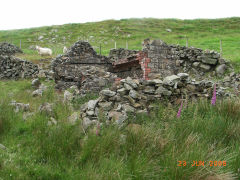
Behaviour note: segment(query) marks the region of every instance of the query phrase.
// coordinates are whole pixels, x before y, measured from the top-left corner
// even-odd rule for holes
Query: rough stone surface
[[[109,55],[109,59],[114,62],[119,60],[120,59],[126,59],[132,56],[137,54],[139,51],[134,50],[130,50],[122,48],[118,48],[120,49],[111,49]]]
[[[94,110],[99,100],[98,99],[96,100],[90,100],[88,103],[88,108],[87,106],[88,110]]]
[[[224,64],[220,64],[222,65],[217,66],[216,70],[217,74],[222,75],[224,74],[227,68],[228,67]]]
[[[147,78],[151,78],[151,75],[156,74],[161,74],[161,77],[164,77],[179,73],[180,72],[196,75],[196,76],[200,74],[200,77],[207,73],[215,70],[219,64],[225,64],[227,69],[231,69],[231,68],[225,59],[220,58],[220,54],[214,51],[204,50],[198,48],[181,46],[177,45],[169,45],[160,40],[156,40],[150,41],[149,39],[144,41],[143,46],[143,52],[145,53],[145,57],[141,59],[144,60],[148,59],[148,63],[145,63],[144,65],[147,72],[148,76]]]
[[[211,66],[206,64],[200,64],[200,68],[204,71],[206,72],[210,70],[211,68]]]
[[[102,89],[101,94],[109,97],[115,96],[114,95],[117,93],[113,91],[106,89],[108,90],[103,90]]]
[[[163,84],[167,85],[172,86],[180,80],[180,77],[176,75],[170,75],[172,76],[168,76],[164,78],[163,83]]]
[[[161,86],[159,87],[158,88],[155,92],[155,94],[161,94],[166,96],[170,96],[172,93],[172,92],[165,88]]]
[[[86,129],[90,126],[94,124],[95,124],[95,122],[90,120],[91,119],[84,117],[86,118],[83,118],[82,124],[84,129]]]
[[[16,53],[23,53],[21,49],[14,45],[9,43],[3,42],[4,43],[0,43],[0,55],[14,55]]]
[[[94,90],[97,92],[104,88],[102,87],[96,86],[100,83],[103,87],[107,83],[108,83],[107,79],[111,80],[110,75],[107,71],[109,71],[112,66],[111,62],[107,57],[103,56],[97,54],[88,42],[81,41],[77,41],[69,50],[66,55],[60,55],[55,58],[52,62],[51,66],[54,73],[54,79],[56,83],[56,88],[61,89],[66,89],[75,84],[79,88],[87,90],[87,88]],[[106,76],[109,75],[103,80],[102,77]],[[99,88],[96,91],[95,87]],[[102,82],[105,80],[107,82]]]
[[[71,102],[73,99],[73,94],[66,90],[64,92],[64,100],[62,101],[67,102]]]
[[[0,55],[0,79],[11,79],[28,78],[37,77],[38,71],[38,66],[36,65],[31,62],[17,58],[13,56],[4,56]]]
[[[41,85],[41,83],[38,78],[33,80],[32,81],[32,87],[36,89],[40,87],[39,86]]]
[[[112,107],[112,102],[102,102],[98,103],[99,107],[104,110],[107,111],[111,109]]]

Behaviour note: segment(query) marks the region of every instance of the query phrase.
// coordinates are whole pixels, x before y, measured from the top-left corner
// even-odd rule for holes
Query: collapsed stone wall
[[[29,61],[23,60],[13,56],[4,56],[0,55],[0,79],[12,79],[25,78],[29,78],[36,77],[38,73],[38,66]]]
[[[6,42],[2,42],[4,43],[0,43],[0,55],[14,55],[16,53],[23,53],[21,49],[14,45],[10,44]]]
[[[81,116],[83,119],[83,124],[87,125],[87,126],[95,123],[100,119],[98,118],[104,117],[107,123],[115,123],[121,126],[127,118],[129,113],[147,113],[151,108],[151,102],[156,101],[163,101],[167,99],[169,103],[181,103],[182,100],[186,105],[188,101],[195,100],[199,98],[211,98],[214,86],[214,82],[206,80],[198,81],[191,79],[187,73],[179,73],[178,75],[174,75],[168,76],[163,79],[143,80],[133,79],[129,77],[126,79],[122,79],[119,83],[108,89],[103,90],[99,93],[100,97],[95,100],[91,100],[83,105],[81,108]],[[216,87],[216,92],[217,96],[222,97],[229,96],[231,95],[218,85]]]
[[[221,58],[220,54],[214,51],[204,50],[197,48],[191,47],[187,47],[176,45],[168,45],[164,42],[160,40],[154,40],[151,42],[145,42],[143,46],[143,52],[145,52],[150,60],[148,63],[147,67],[149,70],[149,78],[155,74],[159,74],[163,77],[181,72],[185,72],[196,76],[200,78],[206,74],[207,72],[211,72],[211,75],[223,75],[227,69],[231,69],[229,62]]]
[[[77,41],[68,51],[67,54],[61,55],[56,57],[52,62],[52,69],[54,73],[54,77],[56,84],[56,88],[61,89],[66,89],[74,85],[76,85],[79,89],[82,85],[82,82],[87,78],[85,74],[86,74],[93,69],[88,66],[94,66],[95,68],[96,69],[92,71],[103,71],[107,72],[111,71],[112,64],[108,58],[97,54],[88,42],[81,41]],[[90,79],[94,79],[94,81],[97,81],[96,78],[100,78],[99,76],[97,77],[95,76],[91,78],[88,77],[90,81]],[[97,84],[92,83],[92,89],[93,89],[97,88]],[[98,70],[101,69],[103,70]]]

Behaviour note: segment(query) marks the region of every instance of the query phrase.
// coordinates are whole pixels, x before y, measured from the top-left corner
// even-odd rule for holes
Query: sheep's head
[[[35,49],[36,47],[36,50],[39,50],[40,47],[36,45]]]

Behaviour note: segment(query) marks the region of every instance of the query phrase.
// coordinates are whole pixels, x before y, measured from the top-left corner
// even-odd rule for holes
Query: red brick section
[[[113,65],[114,67],[118,65],[128,63],[130,61],[127,59],[123,59],[119,60],[117,62],[113,62]]]
[[[115,83],[120,81],[122,79],[120,78],[115,78]]]
[[[140,51],[138,54],[137,60],[139,61],[139,65],[140,64],[143,71],[143,79],[148,80],[149,80],[148,74],[151,72],[151,68],[148,67],[148,63],[152,62],[151,61],[151,60],[152,59],[148,58],[147,53]]]
[[[151,71],[151,68],[148,67],[148,63],[152,62],[151,61],[150,57],[149,59],[146,52],[144,52],[140,51],[136,56],[136,59],[133,58],[132,60],[126,59],[122,59],[118,61],[113,63],[113,68],[119,69],[121,65],[134,66],[134,62],[138,61],[139,65],[140,63],[141,68],[143,71],[143,79],[148,80],[149,80],[149,77],[148,76]]]

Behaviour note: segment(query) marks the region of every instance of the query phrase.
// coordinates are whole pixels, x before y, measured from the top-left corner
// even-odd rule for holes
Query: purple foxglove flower
[[[216,83],[214,86],[212,99],[211,102],[212,105],[215,105],[216,103]]]
[[[99,136],[100,134],[100,125],[98,123],[96,130],[96,136]]]
[[[177,118],[180,118],[183,105],[183,103],[182,101],[178,111],[177,116]]]

